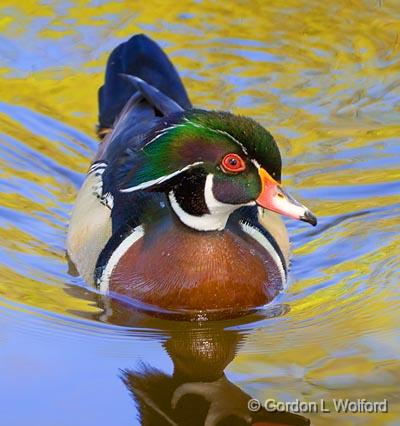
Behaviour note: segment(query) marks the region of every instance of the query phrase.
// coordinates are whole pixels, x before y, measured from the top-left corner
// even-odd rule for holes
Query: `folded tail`
[[[99,111],[99,135],[106,129],[112,128],[116,120],[129,99],[141,88],[135,85],[121,74],[131,75],[146,82],[174,101],[183,109],[191,109],[191,103],[181,80],[175,68],[167,56],[158,45],[145,35],[140,34],[134,36],[114,49],[108,60],[105,76],[105,83],[98,91]],[[144,102],[155,108],[149,96],[145,97]]]

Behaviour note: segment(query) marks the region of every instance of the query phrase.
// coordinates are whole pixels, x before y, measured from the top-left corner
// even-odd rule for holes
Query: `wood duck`
[[[281,186],[281,156],[277,145],[271,134],[252,119],[227,112],[209,111],[193,108],[177,72],[165,54],[155,42],[143,35],[136,35],[112,51],[107,64],[104,84],[99,90],[99,117],[98,134],[102,141],[77,198],[70,223],[67,240],[68,255],[83,278],[104,293],[114,292],[163,309],[203,312],[241,312],[261,306],[270,301],[283,289],[287,278],[289,244],[285,226],[277,213],[317,225],[316,217],[304,206],[292,198]]]

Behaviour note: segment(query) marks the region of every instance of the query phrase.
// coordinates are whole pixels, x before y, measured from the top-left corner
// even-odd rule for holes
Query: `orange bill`
[[[256,201],[258,205],[264,208],[281,214],[295,219],[307,222],[314,226],[317,224],[317,219],[308,208],[301,204],[292,197],[270,176],[266,170],[260,167],[259,172],[262,184],[262,189],[260,194]]]

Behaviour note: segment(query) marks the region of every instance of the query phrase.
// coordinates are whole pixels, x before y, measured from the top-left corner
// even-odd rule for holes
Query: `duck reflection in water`
[[[255,314],[245,318],[227,321],[190,322],[161,320],[137,313],[132,316],[132,310],[114,299],[109,299],[101,320],[116,324],[128,324],[143,327],[145,339],[147,330],[157,327],[163,347],[173,362],[173,374],[169,375],[145,362],[141,363],[139,368],[122,370],[121,377],[132,396],[137,406],[141,424],[145,426],[168,426],[172,425],[187,426],[238,426],[251,424],[255,426],[280,425],[309,425],[309,420],[302,416],[287,412],[268,412],[262,408],[256,412],[251,412],[248,407],[248,402],[252,397],[226,377],[224,370],[234,359],[240,347],[246,339],[246,332],[234,327],[258,319]],[[273,313],[274,316],[283,313],[281,308],[278,313]],[[101,298],[100,304],[106,302],[105,298]],[[150,339],[154,339],[153,331]]]
[[[228,364],[232,362],[245,335],[235,330],[228,330],[213,323],[212,328],[206,324],[198,325],[187,324],[187,327],[170,333],[163,345],[173,363],[173,374],[170,376],[144,362],[138,370],[123,370],[122,378],[137,405],[142,425],[148,426],[179,425],[204,426],[269,425],[309,425],[309,420],[299,415],[286,412],[268,412],[263,409],[252,413],[248,408],[248,403],[251,397],[227,378],[224,371]]]

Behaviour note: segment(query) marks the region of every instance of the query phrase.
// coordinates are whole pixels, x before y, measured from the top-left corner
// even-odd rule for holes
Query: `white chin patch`
[[[215,198],[212,191],[213,183],[213,174],[209,174],[206,179],[204,191],[205,201],[210,213],[199,216],[190,215],[190,214],[183,210],[177,201],[172,190],[169,194],[169,199],[172,207],[175,213],[181,221],[188,227],[201,231],[223,230],[225,227],[231,213],[243,205],[235,205],[222,203]]]

